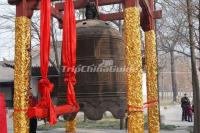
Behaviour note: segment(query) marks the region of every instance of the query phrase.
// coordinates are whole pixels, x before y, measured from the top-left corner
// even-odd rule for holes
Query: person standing
[[[37,127],[37,118],[31,118],[30,121],[29,125],[30,129],[29,128],[29,133],[36,133]],[[30,107],[34,107],[37,103],[37,101],[36,97],[34,97],[31,91],[32,88],[30,88],[29,97],[29,105]]]
[[[190,105],[188,105],[186,110],[187,114],[186,113],[187,117],[187,121],[189,122],[192,122],[192,114],[193,116],[192,106]]]
[[[187,108],[189,104],[190,106],[190,102],[189,98],[188,98],[186,93],[185,92],[184,97],[181,98],[181,102],[182,114],[182,121],[185,121],[183,120],[187,121]]]

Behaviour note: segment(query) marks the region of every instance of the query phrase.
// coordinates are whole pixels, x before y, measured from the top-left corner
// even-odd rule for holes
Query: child
[[[192,122],[192,116],[193,110],[191,106],[192,105],[188,105],[186,109],[186,113],[188,122]]]

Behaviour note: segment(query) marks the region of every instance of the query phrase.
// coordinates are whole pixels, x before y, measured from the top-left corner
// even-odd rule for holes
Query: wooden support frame
[[[153,25],[152,19],[160,19],[162,16],[162,12],[161,10],[155,11],[153,11],[152,6],[149,2],[149,0],[140,0],[139,2],[135,3],[134,4],[134,0],[99,0],[98,5],[98,6],[102,6],[114,4],[119,4],[121,3],[125,6],[123,7],[128,7],[134,5],[140,6],[142,10],[141,13],[141,26],[144,31],[148,31],[148,30],[152,29]],[[40,1],[38,0],[8,0],[8,3],[12,5],[16,5],[17,8],[16,9],[17,16],[19,16],[22,12],[26,12],[28,18],[31,18],[34,10],[39,10],[39,5]],[[63,15],[62,11],[64,10],[64,3],[62,2],[60,2],[55,4],[55,7],[51,7],[52,16],[56,18],[57,19],[59,23],[59,27],[62,28],[62,21]],[[107,21],[120,20],[124,19],[124,12],[116,12],[118,13],[100,14],[99,19],[102,20]],[[85,8],[88,2],[88,0],[79,0],[74,2],[75,6],[75,9]],[[27,1],[27,8],[25,9],[21,6],[23,6],[23,1]],[[91,2],[95,2],[95,0],[90,0]],[[51,0],[54,1],[59,1],[57,0]]]
[[[152,2],[153,4],[153,0],[99,0],[98,6],[101,6],[114,4],[118,4],[122,3],[126,11],[122,12],[106,14],[100,14],[99,18],[106,21],[117,20],[125,19],[127,22],[127,26],[125,29],[128,34],[126,35],[127,39],[128,40],[132,40],[127,43],[130,48],[132,48],[132,46],[137,46],[133,49],[138,51],[133,52],[126,52],[130,55],[131,59],[136,57],[131,54],[134,53],[141,53],[140,46],[140,24],[144,31],[149,31],[154,29],[154,19],[161,18],[162,16],[162,11],[155,11],[154,12]],[[22,24],[20,23],[18,25],[26,24],[26,25],[23,30],[29,30],[26,27],[30,27],[30,18],[32,17],[33,13],[34,10],[38,10],[39,5],[40,1],[38,0],[8,0],[8,3],[12,5],[16,5],[16,16],[18,17],[22,17],[19,22],[23,22]],[[132,128],[132,124],[129,128],[132,133],[140,131],[141,132],[143,132],[143,115],[142,111],[135,113],[135,108],[141,107],[139,106],[141,105],[137,106],[133,105],[134,110],[130,112],[135,114],[131,115],[130,116],[131,120],[130,123],[134,123],[133,126],[137,128]],[[57,18],[60,24],[61,27],[62,24],[63,14],[62,12],[64,8],[64,6],[63,2],[62,2],[55,4],[55,7],[51,7],[51,13],[53,17]],[[28,106],[27,102],[25,108],[19,107],[15,109],[15,112],[17,112],[19,109],[21,112],[24,116],[24,120],[26,131],[28,131],[28,119],[26,115],[24,110],[27,110],[27,104]],[[87,0],[79,0],[74,3],[75,5],[75,9],[77,9],[84,8],[87,4]],[[15,124],[15,131],[21,133],[21,129],[19,129],[23,126]],[[135,58],[140,61],[139,65],[141,64],[141,56],[140,54]],[[139,87],[138,91],[139,90],[137,94],[141,96],[140,87]],[[29,39],[25,44],[27,44],[27,48],[30,44]],[[139,74],[138,80],[139,82],[141,79],[141,75]],[[20,36],[24,35],[22,30],[21,32],[20,30]],[[29,91],[27,89],[29,85],[25,85],[26,89],[25,91]],[[23,95],[25,100],[28,95],[24,94]],[[30,31],[27,31],[26,35],[30,35]],[[16,117],[16,122],[17,122],[22,120],[18,120],[16,116],[14,118]],[[30,59],[27,59],[27,62],[30,63]],[[131,82],[135,81],[132,79],[130,79],[130,83]],[[142,68],[139,66],[139,68],[142,72]],[[25,36],[21,37],[17,37],[20,39],[24,37]],[[129,17],[129,15],[133,15],[133,17]],[[21,61],[22,63],[26,63],[25,61]],[[59,110],[58,112],[62,112],[63,110]],[[70,106],[65,108],[70,109]],[[21,75],[16,72],[17,74],[15,75]],[[96,1],[94,0],[90,0],[94,2]],[[141,12],[139,8],[139,7],[141,7]],[[141,23],[139,19],[139,18],[141,18]],[[127,27],[131,25],[133,27]],[[25,51],[29,54],[31,53],[29,52]],[[138,83],[138,86],[140,86],[140,83]],[[139,122],[135,124],[135,121]],[[136,35],[135,37],[131,35]],[[140,103],[142,106],[142,101]],[[57,0],[52,0],[55,1],[59,1]],[[133,42],[132,38],[134,38]],[[22,65],[20,66],[24,66],[26,65]],[[20,113],[16,113],[18,115]],[[140,118],[140,120],[136,119]],[[129,60],[129,58],[126,59]],[[17,90],[16,93],[18,93]],[[133,29],[131,28],[134,27]],[[20,52],[15,52],[18,53]]]
[[[98,2],[99,6],[101,6],[113,4],[117,4],[122,3],[122,0],[99,0],[99,4]],[[77,0],[79,1],[75,2],[74,1],[75,9],[78,9],[85,8],[85,7],[87,4],[87,0]],[[63,11],[64,9],[63,2],[55,4],[55,8],[59,10],[59,11]],[[94,2],[96,1],[94,0],[90,0]]]
[[[119,12],[117,13],[104,14],[100,14],[99,19],[102,20],[106,21],[117,20],[123,20],[124,18],[124,13],[123,12]],[[153,19],[158,19],[162,17],[162,11],[160,10],[156,11],[154,11],[153,14]],[[141,18],[143,18],[143,14],[141,12]]]

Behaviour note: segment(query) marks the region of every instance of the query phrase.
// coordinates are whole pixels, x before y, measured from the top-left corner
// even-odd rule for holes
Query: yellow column
[[[29,18],[25,17],[17,17],[16,19],[16,23],[15,48],[15,61],[14,80],[14,119],[14,132],[17,133],[29,133],[29,120],[26,114],[29,104],[29,94],[28,94],[30,78],[30,25],[31,23]]]
[[[141,47],[140,26],[140,15],[139,8],[137,7],[127,7],[129,8],[125,8],[125,32],[126,52],[126,56],[125,54],[126,62],[126,66],[131,70],[127,72],[127,91],[128,111],[128,133],[143,133],[144,131],[144,115],[142,109],[143,105],[142,90],[142,62]]]
[[[158,100],[158,95],[157,78],[157,60],[156,45],[155,34],[154,30],[150,30],[150,31],[145,32],[145,41],[146,63],[147,82],[147,100],[149,104],[148,113],[148,123],[149,133],[159,133],[160,128],[159,121],[159,117]]]
[[[66,121],[66,133],[75,133],[76,131],[76,119],[70,121]]]

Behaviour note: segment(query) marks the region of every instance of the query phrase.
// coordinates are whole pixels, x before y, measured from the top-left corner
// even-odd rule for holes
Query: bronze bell
[[[124,56],[125,52],[123,39],[119,32],[108,23],[100,20],[86,20],[77,23],[77,65],[76,69],[77,73],[77,82],[75,88],[76,96],[80,106],[80,111],[84,112],[87,118],[91,120],[101,120],[105,111],[110,111],[116,119],[121,119],[125,117],[126,105],[126,74],[124,70],[125,62]],[[65,100],[65,94],[61,92],[58,98],[58,102],[61,103]],[[65,87],[62,87],[64,92]]]

